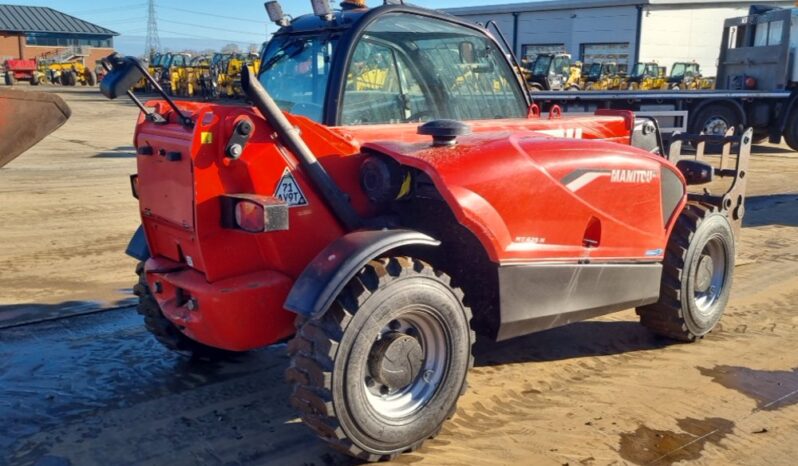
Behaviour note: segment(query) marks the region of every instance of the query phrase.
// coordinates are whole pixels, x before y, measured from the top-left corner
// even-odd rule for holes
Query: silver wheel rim
[[[367,364],[362,385],[368,403],[372,410],[382,418],[393,420],[405,418],[424,408],[435,395],[447,371],[449,362],[448,353],[448,337],[440,321],[430,312],[416,306],[403,313],[384,327],[376,339],[375,344],[388,335],[396,332],[411,336],[417,339],[421,346],[423,354],[423,364],[418,374],[410,384],[394,391],[379,382],[372,374]]]
[[[704,126],[703,131],[706,135],[724,136],[729,128],[729,123],[723,118],[719,116],[713,116],[707,120]]]
[[[694,278],[695,282],[694,301],[700,316],[706,318],[711,318],[713,314],[713,307],[718,301],[722,294],[727,272],[726,246],[720,237],[713,237],[707,243],[702,250]]]

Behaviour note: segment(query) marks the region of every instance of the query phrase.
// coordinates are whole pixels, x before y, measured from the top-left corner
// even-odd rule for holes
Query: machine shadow
[[[635,321],[585,321],[502,342],[494,342],[487,338],[478,338],[474,350],[475,366],[480,367],[517,363],[548,362],[596,356],[602,356],[659,349],[676,343],[654,335]]]
[[[746,210],[745,216],[743,222],[743,227],[756,227],[774,225],[778,225],[792,227],[798,227],[798,194],[776,194],[772,195],[753,196],[746,198],[745,204]]]

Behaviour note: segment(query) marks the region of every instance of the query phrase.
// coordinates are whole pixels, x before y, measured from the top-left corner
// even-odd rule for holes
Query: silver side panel
[[[556,327],[606,314],[656,302],[659,296],[662,267],[659,263],[646,264],[544,264],[503,266],[499,268],[499,278],[501,309],[501,320],[496,339],[500,341]]]

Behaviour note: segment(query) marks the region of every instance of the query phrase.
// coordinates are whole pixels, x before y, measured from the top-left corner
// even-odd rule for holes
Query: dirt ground
[[[757,147],[750,172],[746,224],[743,231],[732,298],[721,328],[696,345],[673,344],[649,335],[630,311],[502,343],[478,342],[468,391],[440,435],[417,452],[398,458],[397,464],[462,465],[581,465],[631,464],[794,465],[798,460],[798,253],[798,155],[783,146]],[[280,345],[217,363],[190,361],[161,349],[146,333],[131,307],[111,311],[0,330],[0,465],[185,464],[356,465],[328,449],[303,427],[287,403],[288,389],[281,379],[288,362]],[[50,138],[0,171],[0,317],[49,312],[126,299],[134,263],[122,254],[128,238],[137,223],[135,202],[130,195],[128,175],[135,170],[131,141],[136,109],[125,102],[112,103],[81,88],[63,94],[73,109],[73,119]]]

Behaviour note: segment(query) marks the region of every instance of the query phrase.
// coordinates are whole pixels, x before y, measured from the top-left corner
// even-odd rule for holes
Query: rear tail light
[[[289,226],[288,204],[274,197],[249,194],[238,194],[221,196],[222,206],[222,224],[224,228],[241,230],[251,233],[257,233],[288,230]]]

